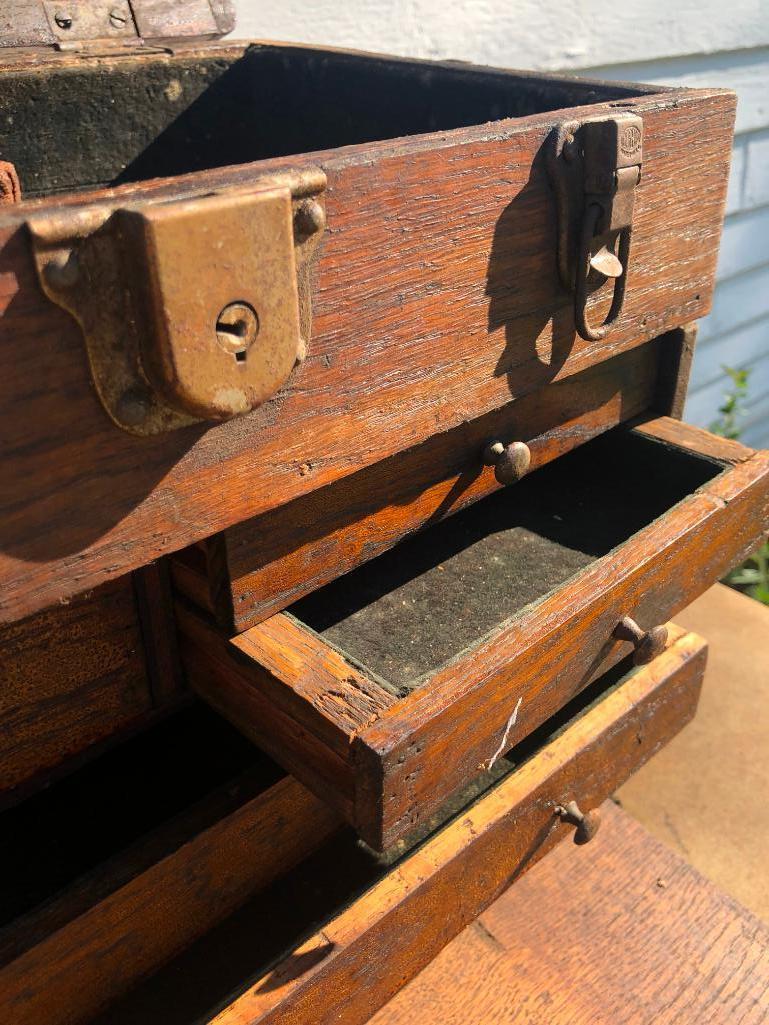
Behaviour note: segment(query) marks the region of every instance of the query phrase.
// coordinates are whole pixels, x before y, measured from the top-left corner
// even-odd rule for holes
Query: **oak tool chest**
[[[588,842],[600,824],[596,806],[694,715],[707,645],[669,620],[765,538],[769,521],[769,456],[680,422],[698,320],[711,306],[736,100],[728,90],[665,89],[269,43],[221,41],[234,25],[226,0],[25,1],[0,14],[0,867],[0,1018],[17,1023],[362,1023],[559,838]]]

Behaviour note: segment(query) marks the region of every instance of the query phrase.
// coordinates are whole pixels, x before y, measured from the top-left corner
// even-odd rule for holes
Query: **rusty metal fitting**
[[[596,809],[583,813],[575,800],[573,800],[564,805],[556,805],[555,814],[559,816],[562,821],[575,825],[574,843],[580,845],[590,842],[599,830],[601,822],[600,812]]]
[[[298,205],[294,217],[295,236],[300,239],[308,237],[323,230],[326,224],[326,216],[322,205],[316,199],[307,199]]]
[[[529,448],[524,442],[516,441],[505,446],[501,441],[493,441],[486,446],[483,452],[483,460],[486,465],[493,466],[496,480],[503,485],[509,485],[517,482],[528,472],[531,462],[531,453]]]
[[[656,626],[647,631],[643,630],[632,617],[624,617],[615,629],[614,634],[618,639],[631,642],[635,647],[634,658],[634,664],[646,664],[650,662],[664,651],[668,640],[668,632],[666,627],[662,625]]]
[[[239,363],[245,361],[249,349],[256,339],[259,331],[259,321],[257,313],[251,305],[241,301],[228,304],[220,313],[216,322],[216,332],[219,345],[234,356]]]

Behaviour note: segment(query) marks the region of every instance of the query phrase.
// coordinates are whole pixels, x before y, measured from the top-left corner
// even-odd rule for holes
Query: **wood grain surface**
[[[652,664],[634,672],[619,688],[587,712],[490,792],[398,865],[351,906],[343,910],[267,972],[249,980],[246,989],[212,1020],[218,1025],[359,1025],[409,980],[463,928],[570,830],[553,815],[554,805],[575,798],[584,809],[595,808],[628,775],[672,737],[694,713],[704,665],[704,642],[695,635],[678,632],[676,643]]]
[[[319,693],[310,673],[292,672],[298,653],[292,650],[275,652],[276,664],[288,668],[286,681],[264,669],[254,658],[233,647],[227,637],[193,611],[177,606],[181,658],[190,687],[259,747],[351,821],[354,817],[354,777],[350,756],[350,733],[346,731],[353,715],[348,711],[341,720],[333,714],[340,701],[325,701],[325,709],[303,696],[303,677],[309,682],[310,693]],[[322,668],[322,680],[339,697],[349,697],[352,689],[345,681],[354,681],[358,674],[332,653]],[[312,649],[312,640],[303,630],[298,637],[288,624],[273,624],[277,633],[286,625],[285,636],[299,640],[302,653]],[[255,650],[267,651],[270,638],[266,636],[254,639]],[[366,680],[363,693],[373,694],[376,685]],[[386,708],[388,696],[382,691],[380,705]],[[299,685],[295,692],[288,680]],[[339,677],[330,675],[336,670],[341,670]]]
[[[637,197],[628,293],[620,326],[602,343],[587,343],[575,335],[570,296],[561,290],[555,273],[553,204],[545,170],[544,147],[559,120],[613,111],[601,103],[424,136],[361,145],[121,188],[102,197],[112,203],[157,198],[251,182],[256,174],[288,166],[321,165],[328,176],[326,232],[315,279],[313,333],[308,357],[276,400],[242,420],[215,427],[197,426],[152,439],[133,438],[112,425],[93,394],[80,331],[67,315],[44,299],[37,283],[24,224],[26,214],[84,202],[79,196],[21,203],[0,218],[0,390],[3,477],[0,486],[0,616],[9,621],[278,506],[621,353],[707,312],[710,303],[728,170],[734,97],[725,91],[672,91],[627,101],[644,118],[644,170]]]
[[[128,851],[81,878],[48,903],[0,931],[0,1018],[21,1025],[70,1025],[88,1018],[188,945],[258,891],[306,857],[338,827],[336,815],[288,776],[266,790],[247,778],[235,783],[154,831]]]
[[[168,706],[182,698],[186,690],[180,663],[173,612],[173,598],[167,562],[160,561],[141,568],[133,573],[132,577],[143,641],[146,668],[155,705]]]
[[[601,809],[602,830],[588,847],[559,846],[452,942],[430,965],[372,1018],[369,1025],[487,1025],[491,1022],[521,1025],[761,1025],[769,1019],[769,928],[712,884],[670,849],[652,838],[635,820],[608,801]]]
[[[122,578],[0,629],[0,803],[15,800],[22,784],[31,785],[91,746],[130,726],[153,707],[154,701],[146,671],[140,623],[130,577]]]

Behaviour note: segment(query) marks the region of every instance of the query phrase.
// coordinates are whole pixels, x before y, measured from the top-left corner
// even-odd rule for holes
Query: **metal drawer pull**
[[[501,485],[509,485],[517,482],[529,471],[531,460],[531,453],[529,448],[524,442],[516,441],[506,446],[501,441],[493,441],[486,446],[483,453],[483,462],[489,466],[494,466],[495,478]]]
[[[633,643],[635,648],[634,663],[638,665],[650,662],[664,651],[668,638],[668,632],[666,626],[656,626],[647,631],[643,631],[639,625],[630,617],[624,617],[615,629],[614,633],[617,638]]]
[[[600,812],[596,809],[583,813],[580,809],[576,801],[571,801],[564,805],[556,806],[555,811],[562,821],[575,825],[574,843],[581,845],[590,842],[599,830],[601,822]]]

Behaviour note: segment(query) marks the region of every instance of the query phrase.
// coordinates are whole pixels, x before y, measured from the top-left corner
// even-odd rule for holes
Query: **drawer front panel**
[[[694,635],[678,633],[676,642],[654,663],[635,672],[619,687],[410,856],[406,857],[385,877],[262,976],[252,977],[246,990],[214,1017],[216,1025],[240,1025],[244,1023],[310,1025],[360,1025],[441,951],[448,942],[569,831],[554,812],[555,806],[575,799],[583,810],[596,808],[622,782],[662,746],[695,714],[705,661],[705,643]],[[202,1012],[199,1020],[212,1020]]]
[[[30,257],[23,206],[0,221],[5,273],[0,276],[0,397],[4,494],[0,502],[2,618],[11,619],[285,503],[574,374],[708,312],[728,169],[734,97],[724,92],[675,91],[629,101],[644,120],[644,166],[636,204],[630,274],[622,320],[603,342],[586,342],[575,333],[571,298],[559,283],[555,265],[554,203],[546,172],[545,148],[560,117],[545,113],[441,134],[375,144],[199,174],[188,179],[125,188],[125,202],[238,185],[283,166],[321,165],[327,176],[326,206],[329,225],[315,270],[313,333],[307,358],[276,399],[241,420],[214,427],[197,425],[148,440],[121,432],[106,416],[92,390],[79,329],[63,311],[43,298]],[[614,111],[599,104],[567,111],[570,118]],[[38,212],[56,209],[56,200],[34,206]]]

